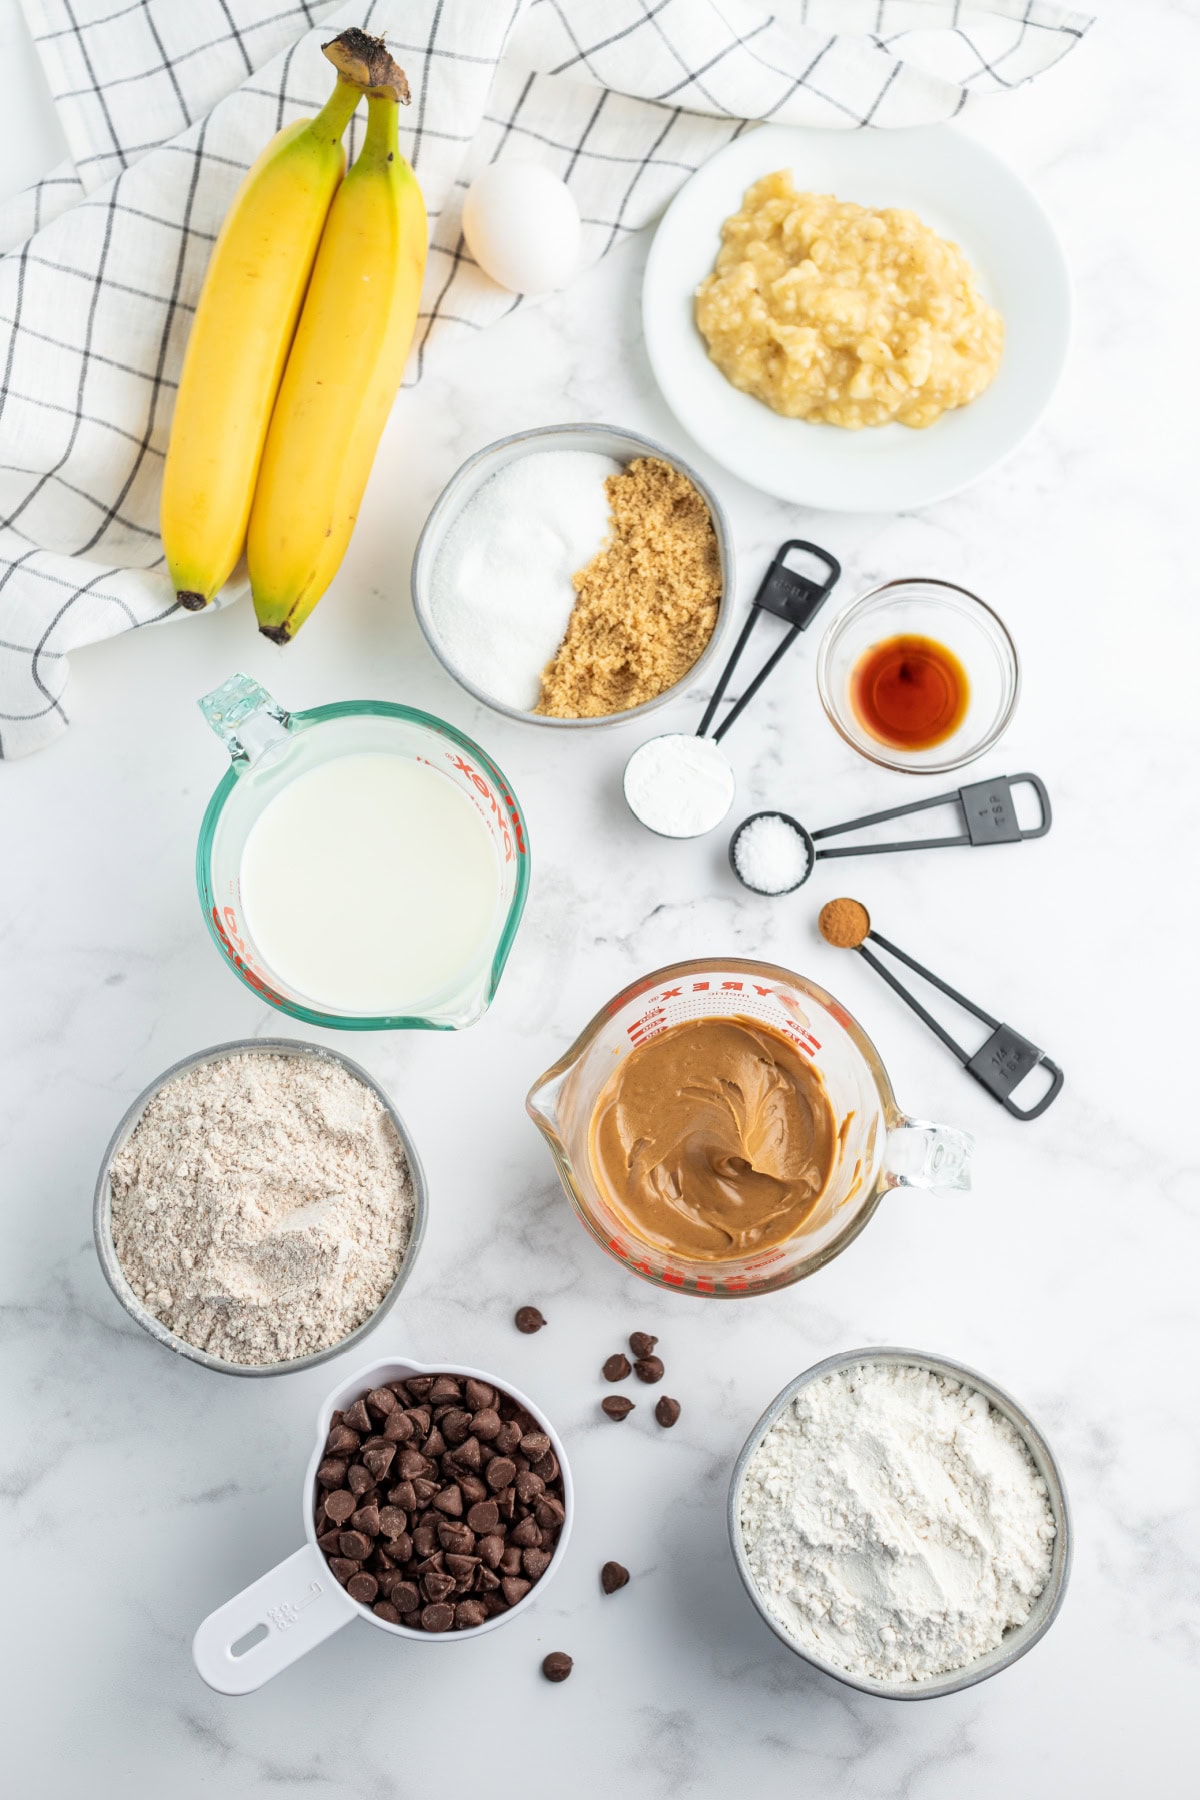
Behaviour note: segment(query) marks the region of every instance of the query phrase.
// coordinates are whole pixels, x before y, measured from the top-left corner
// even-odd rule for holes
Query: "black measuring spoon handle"
[[[815,844],[822,840],[940,806],[958,804],[966,828],[956,835],[853,846],[835,846],[814,851],[817,859],[1020,841],[1045,835],[1049,831],[1052,818],[1049,796],[1040,778],[1028,772],[1009,777],[1001,776],[814,831],[810,834]],[[1040,816],[1038,825],[1023,830],[1018,822],[1011,789],[1023,783],[1033,786],[1039,800]]]
[[[756,593],[745,623],[703,715],[696,736],[705,737],[759,617],[766,611],[783,620],[791,627],[711,737],[719,743],[767,679],[799,635],[811,622],[841,575],[841,565],[830,553],[805,540],[789,540],[779,547]],[[826,571],[824,579],[819,582],[787,566],[786,557],[797,551],[814,557]]]

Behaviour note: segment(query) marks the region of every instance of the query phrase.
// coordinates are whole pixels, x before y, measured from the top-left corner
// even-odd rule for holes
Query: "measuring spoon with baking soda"
[[[809,879],[817,860],[960,846],[1013,843],[1046,835],[1053,821],[1048,793],[1039,776],[1026,772],[1011,777],[1003,776],[812,831],[788,813],[762,810],[744,819],[730,840],[729,859],[734,873],[745,886],[762,895],[778,896],[795,891]],[[827,846],[823,840],[946,804],[958,805],[964,829],[954,835],[847,846]],[[1012,790],[1023,783],[1036,793],[1040,812],[1039,824],[1029,828],[1020,827]]]
[[[644,742],[629,758],[623,777],[624,797],[637,820],[660,836],[683,839],[704,835],[719,825],[732,804],[736,784],[734,772],[719,744],[801,633],[808,627],[840,577],[842,567],[832,555],[806,540],[789,540],[777,551],[755,597],[739,638],[722,672],[696,732],[663,734]],[[784,620],[790,627],[714,732],[706,735],[754,627],[764,612]],[[788,565],[787,558],[796,553],[814,559],[825,573],[820,581]]]
[[[839,898],[825,904],[818,919],[821,934],[831,946],[856,950],[956,1056],[971,1076],[1014,1117],[1026,1122],[1040,1116],[1060,1092],[1064,1079],[1061,1069],[1033,1043],[970,1000],[894,944],[873,930],[867,908],[854,899]],[[866,945],[868,938],[992,1029],[989,1037],[973,1055],[966,1051]],[[1022,1109],[1010,1098],[1015,1089],[1039,1066],[1049,1073],[1050,1085],[1033,1106]]]

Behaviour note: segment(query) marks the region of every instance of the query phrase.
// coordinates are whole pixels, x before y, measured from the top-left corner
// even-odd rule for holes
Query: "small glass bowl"
[[[817,686],[824,710],[840,736],[860,754],[877,765],[900,772],[937,773],[957,769],[975,760],[998,741],[1012,718],[1020,690],[1020,672],[1016,646],[999,616],[985,602],[959,586],[936,579],[909,578],[887,582],[857,599],[832,620],[822,641],[817,660]],[[850,678],[860,659],[871,647],[898,635],[924,636],[944,645],[962,664],[971,687],[964,720],[946,740],[925,749],[903,749],[880,741],[869,732],[853,710]]]

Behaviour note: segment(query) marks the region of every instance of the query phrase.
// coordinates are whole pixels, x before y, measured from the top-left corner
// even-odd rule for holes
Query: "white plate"
[[[649,358],[664,397],[687,432],[718,462],[756,488],[789,501],[827,510],[897,512],[926,506],[967,486],[1007,456],[1033,428],[1053,393],[1067,354],[1071,307],[1069,275],[1055,233],[1041,207],[1014,173],[977,143],[945,126],[895,131],[825,131],[766,126],[737,139],[698,170],[675,198],[659,227],[647,263],[643,293],[643,327]],[[730,385],[709,358],[694,321],[693,292],[716,258],[723,219],[740,208],[745,189],[763,174],[789,168],[798,188],[878,207],[909,207],[937,232],[959,243],[975,269],[982,292],[1005,318],[1005,345],[999,371],[987,392],[920,431],[897,424],[855,431],[783,417]]]

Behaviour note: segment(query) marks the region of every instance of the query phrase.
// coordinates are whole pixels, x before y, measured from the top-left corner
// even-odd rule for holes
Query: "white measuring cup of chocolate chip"
[[[304,1546],[207,1616],[194,1635],[192,1659],[208,1686],[229,1696],[252,1692],[357,1618],[397,1638],[432,1643],[479,1636],[523,1613],[560,1566],[574,1518],[573,1484],[562,1441],[542,1411],[514,1385],[471,1367],[398,1358],[368,1364],[340,1382],[319,1408],[315,1443],[301,1489]]]
[[[700,837],[715,828],[728,813],[735,793],[736,775],[720,743],[799,636],[809,626],[840,577],[841,565],[831,554],[806,540],[789,540],[778,549],[758,589],[743,627],[695,733],[667,733],[649,739],[630,755],[623,776],[623,793],[633,817],[658,836],[678,839]],[[717,728],[707,735],[738,663],[760,617],[770,614],[789,627]],[[819,570],[820,580],[789,562],[794,558]]]

